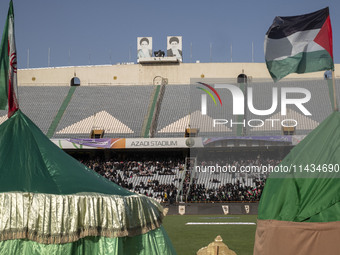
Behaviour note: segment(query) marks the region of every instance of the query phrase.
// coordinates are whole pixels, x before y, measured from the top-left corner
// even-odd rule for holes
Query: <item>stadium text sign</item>
[[[126,140],[126,148],[136,148],[140,149],[145,148],[188,148],[189,146],[198,147],[203,147],[202,140],[200,139],[190,139],[193,140],[189,145],[188,140],[188,138],[129,138],[127,139]]]

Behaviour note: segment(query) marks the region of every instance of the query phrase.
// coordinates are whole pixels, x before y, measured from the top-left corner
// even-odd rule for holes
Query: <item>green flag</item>
[[[3,32],[0,51],[0,110],[8,109],[8,117],[11,117],[15,111],[19,108],[16,94],[17,88],[17,59],[15,42],[14,27],[14,19],[13,4],[12,0],[10,2],[8,14],[5,26]]]

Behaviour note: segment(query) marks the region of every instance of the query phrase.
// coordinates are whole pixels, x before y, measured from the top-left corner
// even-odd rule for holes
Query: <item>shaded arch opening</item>
[[[80,86],[80,79],[78,77],[74,77],[71,79],[70,86]]]
[[[243,74],[239,74],[241,75],[238,75],[237,79],[237,83],[247,83],[247,75]]]

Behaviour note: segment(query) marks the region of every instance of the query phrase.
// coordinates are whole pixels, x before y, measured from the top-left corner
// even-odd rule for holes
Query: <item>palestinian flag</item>
[[[11,117],[14,113],[19,107],[17,98],[16,94],[17,86],[17,60],[14,30],[14,18],[13,3],[14,2],[10,1],[9,9],[5,27],[3,32],[0,50],[0,110],[8,109],[8,117]]]
[[[284,159],[281,163],[281,167],[286,171],[272,173],[267,181],[260,200],[254,250],[254,255],[278,255],[297,254],[302,255],[339,254],[340,248],[340,134],[340,112],[334,112],[297,145]]]
[[[329,15],[329,9],[328,7],[309,14],[294,16],[282,17],[276,16],[273,23],[267,32],[265,38],[265,58],[267,67],[274,81],[278,81],[290,73],[305,73],[326,70],[334,70],[333,54],[332,35],[331,21]]]

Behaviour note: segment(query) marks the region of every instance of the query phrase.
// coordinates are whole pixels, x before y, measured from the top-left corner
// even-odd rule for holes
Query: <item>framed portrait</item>
[[[182,36],[167,36],[167,56],[170,57],[175,57],[178,59],[182,60]]]
[[[152,37],[137,37],[137,57],[138,59],[152,57]]]

